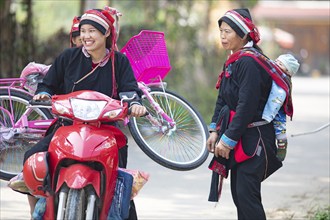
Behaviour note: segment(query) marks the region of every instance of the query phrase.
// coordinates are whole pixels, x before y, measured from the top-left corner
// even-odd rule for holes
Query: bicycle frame
[[[9,89],[12,88],[16,88],[23,89],[24,86],[26,82],[26,79],[24,78],[8,78],[4,79],[0,79],[0,87],[8,87]]]
[[[27,108],[26,110],[22,115],[22,117],[16,122],[14,122],[14,111],[12,103],[11,92],[14,90],[22,92],[32,96],[33,95],[24,89],[26,85],[27,80],[24,78],[9,78],[7,79],[0,79],[0,88],[8,90],[9,99],[9,103],[11,111],[10,112],[6,109],[0,105],[0,110],[8,116],[12,126],[11,128],[3,129],[2,128],[1,133],[9,132],[9,135],[3,136],[7,139],[9,139],[16,134],[27,133],[41,134],[45,133],[47,129],[52,123],[53,119],[43,120],[36,120],[28,121],[27,116],[33,109]]]
[[[164,83],[162,82],[158,82],[154,83],[146,84],[142,82],[138,82],[138,85],[139,87],[142,91],[144,96],[147,98],[151,105],[156,111],[156,112],[162,116],[162,118],[166,120],[172,128],[175,127],[176,124],[174,120],[168,115],[164,112],[164,111],[159,105],[153,98],[149,93],[150,87],[157,87],[165,89],[164,88]],[[154,125],[157,126],[161,126],[161,125],[157,120],[153,120],[153,117],[150,115],[146,115],[148,116],[144,116]]]
[[[11,90],[20,90],[26,92],[28,95],[29,93],[24,90],[24,86],[26,82],[26,79],[24,78],[9,78],[7,79],[0,79],[0,88],[4,88],[8,90],[8,92],[10,100],[11,100]],[[10,117],[12,123],[13,125],[13,119],[12,115],[15,113],[13,113],[12,102],[10,101],[11,112]],[[5,109],[0,106],[0,109],[2,109],[6,111],[6,109]]]

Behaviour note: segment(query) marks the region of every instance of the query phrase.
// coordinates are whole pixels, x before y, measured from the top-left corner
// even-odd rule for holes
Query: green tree
[[[11,0],[0,0],[0,23],[1,29],[0,40],[1,44],[0,49],[0,75],[2,78],[7,77],[12,77],[16,76],[22,70],[21,67],[27,63],[34,55],[35,41],[34,42],[33,28],[32,17],[33,19],[32,8],[32,0],[23,0],[19,3],[14,2]],[[23,21],[18,21],[16,17],[16,12],[11,10],[12,7],[21,7],[24,15]]]

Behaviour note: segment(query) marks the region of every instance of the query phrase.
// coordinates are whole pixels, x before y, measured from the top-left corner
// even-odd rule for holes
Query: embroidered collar
[[[247,47],[253,47],[253,41],[249,41],[244,47],[244,48]]]
[[[243,48],[252,47],[253,47],[253,41],[248,41],[247,44],[244,45]],[[233,51],[231,51],[230,55],[234,54],[233,53]]]
[[[106,65],[110,57],[109,54],[110,53],[109,49],[106,48],[106,59],[102,60],[99,66],[102,67]],[[82,51],[84,55],[88,58],[90,57],[90,55],[86,49],[84,48],[86,47],[82,47]]]

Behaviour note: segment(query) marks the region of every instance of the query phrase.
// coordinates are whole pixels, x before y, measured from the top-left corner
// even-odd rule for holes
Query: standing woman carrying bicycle
[[[131,91],[135,91],[141,96],[141,92],[139,89],[130,64],[126,56],[116,51],[116,31],[114,25],[115,20],[113,17],[117,12],[107,6],[104,10],[96,9],[86,11],[81,17],[79,27],[82,47],[71,48],[67,49],[57,57],[42,82],[38,86],[34,100],[49,100],[53,94],[66,94],[74,91],[85,90],[91,90],[100,92],[110,97],[117,98],[120,92]],[[50,142],[55,130],[55,129],[32,148],[25,153],[24,158],[24,162],[30,156],[37,152],[47,151]],[[131,102],[131,117],[137,117],[145,115],[147,109],[138,102]],[[120,152],[120,167],[126,167],[127,161],[127,146]],[[10,182],[11,187],[20,186],[22,182],[22,175],[20,175]],[[32,214],[37,199],[28,194],[31,212]],[[138,219],[132,202],[129,219]],[[58,121],[56,127],[60,126],[67,123],[66,121]]]

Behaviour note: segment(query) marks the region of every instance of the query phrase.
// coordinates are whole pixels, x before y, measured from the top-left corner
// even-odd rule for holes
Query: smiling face
[[[221,24],[220,29],[220,36],[222,45],[225,50],[229,50],[233,51],[233,53],[237,51],[241,48],[247,43],[246,36],[243,39],[239,37],[239,36],[227,23],[223,21]]]
[[[104,36],[98,29],[97,29],[93,26],[89,24],[83,24],[80,28],[80,37],[83,45],[88,52],[92,54],[94,52],[100,51],[104,51],[105,49],[106,43],[106,39],[110,34],[109,30]]]

